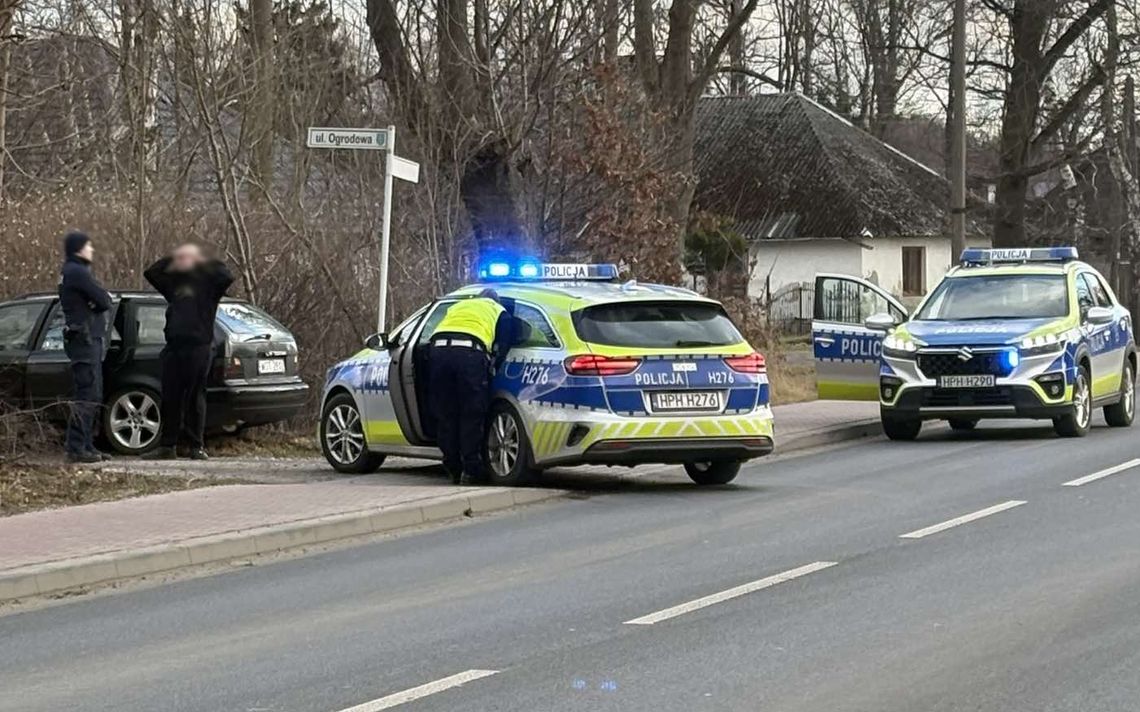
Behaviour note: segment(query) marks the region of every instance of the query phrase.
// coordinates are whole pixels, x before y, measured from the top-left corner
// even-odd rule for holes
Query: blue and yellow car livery
[[[716,483],[732,480],[742,461],[769,453],[774,445],[765,359],[743,339],[719,303],[678,287],[617,281],[613,265],[559,265],[526,262],[490,264],[480,283],[462,288],[424,307],[360,353],[330,368],[324,392],[320,438],[329,463],[342,472],[376,469],[386,455],[439,459],[432,418],[426,410],[431,384],[426,377],[430,336],[450,305],[493,286],[515,320],[516,340],[492,382],[493,402],[487,436],[489,473],[496,484],[518,484],[551,466],[582,464],[633,465],[647,463],[679,463],[699,482]]]
[[[893,439],[914,439],[925,420],[946,419],[954,429],[971,430],[983,418],[1027,418],[1052,420],[1059,435],[1081,437],[1089,431],[1092,410],[1102,406],[1109,426],[1130,426],[1134,415],[1134,385],[1137,361],[1131,314],[1121,306],[1105,280],[1094,268],[1078,260],[1075,248],[1028,248],[1024,249],[966,249],[960,262],[904,322],[898,315],[901,305],[867,316],[859,328],[848,328],[847,338],[870,357],[852,353],[841,369],[822,359],[842,336],[836,325],[817,318],[815,326],[817,369],[827,373],[875,373],[875,381],[850,379],[846,387],[864,396],[874,386],[886,434]]]

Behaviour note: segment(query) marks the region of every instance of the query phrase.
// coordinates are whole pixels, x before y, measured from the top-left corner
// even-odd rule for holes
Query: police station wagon
[[[1137,361],[1132,319],[1097,270],[1079,260],[1075,247],[1023,249],[965,250],[960,262],[909,316],[900,302],[868,281],[841,275],[817,275],[813,335],[819,394],[824,398],[879,400],[883,429],[891,439],[908,440],[916,438],[925,420],[946,419],[954,430],[972,430],[981,418],[1016,418],[1051,419],[1058,434],[1076,438],[1089,432],[1092,409],[1103,406],[1106,423],[1117,428],[1132,425]]]
[[[648,463],[683,464],[688,475],[699,484],[724,484],[734,479],[743,461],[770,453],[774,443],[765,358],[747,343],[719,303],[685,289],[630,281],[619,283],[615,266],[493,262],[481,270],[482,282],[458,290],[419,309],[390,332],[370,338],[364,350],[328,370],[319,435],[325,457],[338,472],[370,472],[378,468],[388,454],[440,460],[430,411],[430,337],[450,306],[491,286],[513,319],[514,343],[491,385],[493,398],[486,438],[487,469],[492,484],[515,485],[530,481],[545,467],[580,464],[633,465]]]

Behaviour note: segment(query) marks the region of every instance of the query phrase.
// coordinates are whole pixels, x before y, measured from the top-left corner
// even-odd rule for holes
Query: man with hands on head
[[[197,244],[187,243],[176,247],[172,253],[153,264],[144,273],[145,278],[167,301],[165,333],[166,345],[162,352],[161,415],[162,422],[159,447],[149,456],[154,459],[174,459],[180,432],[189,442],[191,459],[207,459],[204,444],[207,375],[212,361],[216,314],[219,303],[234,280],[232,273],[220,260],[208,259]]]

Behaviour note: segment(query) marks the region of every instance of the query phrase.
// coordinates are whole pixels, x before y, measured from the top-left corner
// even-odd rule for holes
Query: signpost
[[[307,147],[322,149],[377,150],[385,152],[383,211],[383,223],[381,239],[380,272],[380,283],[378,305],[377,332],[384,332],[386,323],[386,298],[388,281],[391,211],[394,177],[413,183],[419,183],[419,164],[395,155],[396,131],[394,125],[384,129],[310,127],[308,131]]]

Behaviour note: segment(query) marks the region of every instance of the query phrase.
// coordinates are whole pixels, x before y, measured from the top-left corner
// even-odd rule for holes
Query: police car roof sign
[[[479,269],[480,278],[486,280],[527,280],[550,281],[596,281],[613,280],[617,278],[619,272],[615,264],[562,263],[540,263],[530,260],[525,260],[515,263],[509,260],[490,260]]]
[[[1075,247],[1050,247],[1043,248],[965,249],[961,255],[960,262],[966,264],[1024,263],[1029,262],[1064,262],[1078,259],[1078,254]]]

